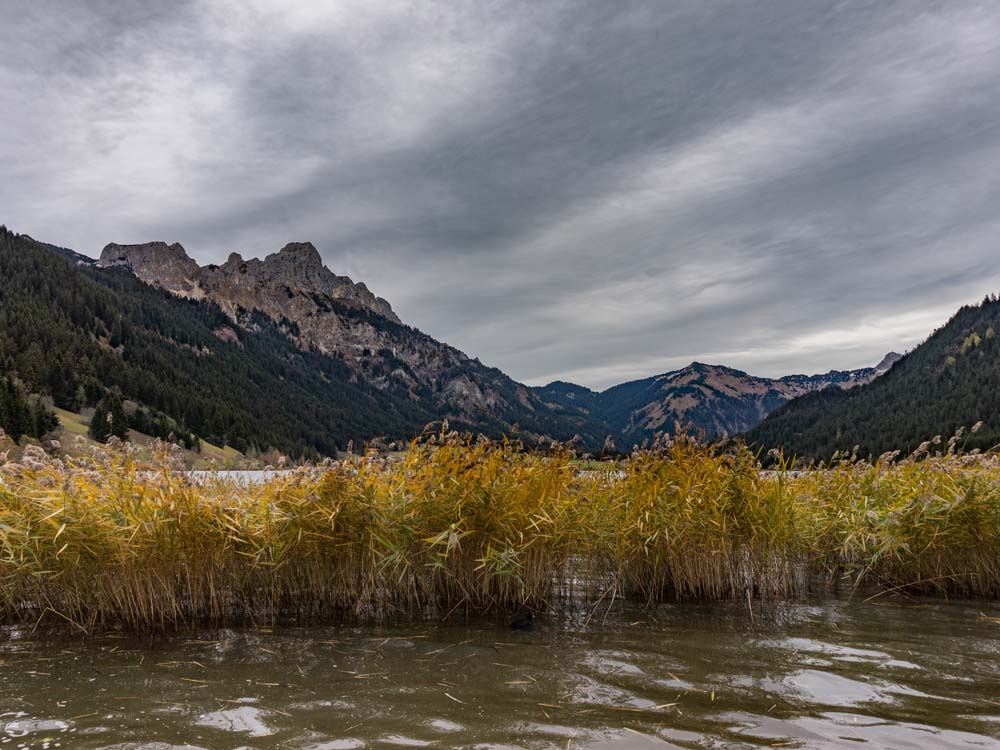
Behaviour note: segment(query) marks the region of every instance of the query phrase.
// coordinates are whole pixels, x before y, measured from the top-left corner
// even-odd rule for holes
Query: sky
[[[232,251],[259,258],[292,241],[312,241],[328,265],[388,299],[404,321],[531,385],[561,379],[597,388],[682,367],[693,360],[728,365],[767,377],[874,365],[887,351],[912,349],[959,307],[1000,289],[1000,10],[998,2],[735,0],[412,1],[196,0],[184,2],[6,0],[0,7],[0,224],[95,257],[107,242],[177,241],[199,262],[222,262]]]

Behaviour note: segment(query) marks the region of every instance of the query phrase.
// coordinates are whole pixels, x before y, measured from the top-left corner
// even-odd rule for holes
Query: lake
[[[199,631],[170,636],[46,637],[18,627],[0,632],[0,748],[109,748],[135,750],[269,748],[344,750],[367,747],[510,748],[819,748],[1000,749],[1000,607],[997,603],[887,602],[885,597],[869,603],[830,599],[753,608],[735,605],[663,605],[648,610],[630,605],[607,611],[539,614],[534,632],[510,632],[505,619],[353,626],[295,626]]]
[[[221,482],[248,486],[262,484],[288,476],[293,471],[280,469],[264,469],[262,470],[193,470],[186,473],[193,483],[201,485],[210,484],[216,482]]]

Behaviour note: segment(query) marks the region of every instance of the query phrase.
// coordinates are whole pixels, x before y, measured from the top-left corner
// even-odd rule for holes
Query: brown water
[[[740,606],[668,606],[601,613],[587,623],[586,614],[542,615],[533,633],[513,633],[498,622],[349,627],[296,627],[199,632],[168,638],[44,639],[19,629],[0,632],[0,748],[101,748],[163,750],[170,748],[289,748],[335,750],[369,747],[568,748],[981,748],[1000,749],[1000,624],[997,604],[848,602],[832,600],[788,605],[750,615]]]

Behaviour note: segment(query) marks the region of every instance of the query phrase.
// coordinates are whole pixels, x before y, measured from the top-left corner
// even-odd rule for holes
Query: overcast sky
[[[563,378],[596,388],[706,360],[768,376],[872,365],[889,349],[912,348],[959,306],[1000,288],[1000,2],[737,0],[422,2],[254,0],[171,2],[5,0],[0,8],[0,223],[93,256],[108,242],[180,241],[199,262],[222,262],[231,251],[260,257],[291,241],[313,241],[329,265],[387,298],[403,320],[532,385]]]

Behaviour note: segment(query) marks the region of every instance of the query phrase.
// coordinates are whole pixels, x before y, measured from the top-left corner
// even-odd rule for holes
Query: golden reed
[[[996,596],[1000,593],[1000,467],[995,456],[922,455],[901,461],[886,457],[873,464],[846,459],[809,471],[764,470],[748,448],[707,446],[685,437],[615,462],[581,465],[567,449],[528,453],[515,444],[472,440],[451,433],[414,443],[401,459],[366,455],[295,470],[264,484],[196,483],[172,467],[168,454],[142,466],[127,448],[100,453],[88,460],[51,459],[35,448],[0,470],[0,619],[7,622],[62,621],[84,630],[106,627],[153,629],[239,620],[265,622],[287,616],[411,615],[427,611],[495,611],[546,604],[568,595],[583,603],[625,596],[651,601],[786,597],[838,581],[890,591]]]

